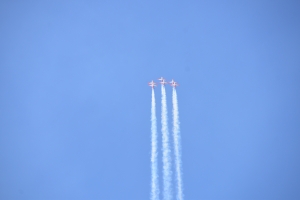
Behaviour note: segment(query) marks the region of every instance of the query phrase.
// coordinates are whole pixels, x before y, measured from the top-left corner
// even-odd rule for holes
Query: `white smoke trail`
[[[161,88],[162,90],[162,111],[161,115],[162,129],[162,136],[163,164],[163,187],[164,185],[163,196],[164,200],[171,200],[172,196],[172,191],[171,186],[172,178],[171,173],[172,175],[171,166],[171,160],[170,153],[169,140],[168,123],[167,112],[166,93],[164,85],[163,84]]]
[[[158,176],[158,172],[157,167],[158,169],[157,158],[157,135],[156,116],[156,110],[155,97],[154,90],[152,87],[152,94],[151,113],[151,157],[151,200],[159,200],[159,189]]]
[[[182,168],[181,163],[182,165],[181,158],[181,143],[180,128],[179,123],[180,125],[179,118],[178,103],[176,90],[174,86],[173,88],[173,93],[172,97],[173,107],[173,135],[174,143],[175,163],[176,172],[177,186],[177,199],[179,200],[183,200],[183,192],[182,173]]]

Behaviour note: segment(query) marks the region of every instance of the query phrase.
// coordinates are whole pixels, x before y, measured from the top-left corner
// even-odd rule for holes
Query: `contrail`
[[[173,107],[173,135],[174,143],[175,163],[176,172],[177,186],[177,199],[179,200],[183,200],[183,192],[182,173],[182,168],[181,163],[182,165],[181,158],[181,146],[180,127],[178,107],[177,95],[175,87],[173,87],[173,93],[172,97]]]
[[[157,135],[156,116],[156,112],[155,95],[153,87],[152,90],[152,94],[151,113],[151,148],[152,146],[151,153],[151,200],[159,200],[159,189],[158,176],[158,172],[157,167],[158,169],[157,162]]]
[[[171,200],[172,198],[172,193],[171,184],[172,180],[171,173],[172,175],[171,166],[171,160],[170,153],[169,140],[168,123],[167,112],[166,93],[164,85],[162,83],[161,91],[162,89],[162,111],[161,115],[162,129],[162,136],[163,164],[163,187],[164,185],[163,196],[164,200]]]

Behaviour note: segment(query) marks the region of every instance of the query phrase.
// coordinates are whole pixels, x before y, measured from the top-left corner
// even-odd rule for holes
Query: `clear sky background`
[[[233,199],[241,200],[266,199],[300,199],[300,24],[300,1],[268,1],[264,0],[232,1],[68,1],[0,1],[0,200],[93,200],[150,199],[150,121],[151,90],[146,83],[161,76],[179,81],[178,96],[182,138],[184,195],[189,200],[208,200]],[[156,88],[158,126],[160,130],[160,88]],[[167,87],[167,106],[171,109],[171,87]],[[160,180],[161,178],[161,150],[159,156]],[[161,149],[161,132],[160,137],[159,149]]]

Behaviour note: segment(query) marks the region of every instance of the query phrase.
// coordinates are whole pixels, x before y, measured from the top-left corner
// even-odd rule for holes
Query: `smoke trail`
[[[169,140],[168,123],[167,112],[166,93],[164,85],[163,84],[161,88],[162,90],[162,111],[161,115],[162,129],[162,133],[163,161],[163,181],[164,189],[163,194],[164,200],[171,200],[172,196],[172,192],[171,185],[172,180],[171,173],[172,175],[171,166],[171,160],[170,153]]]
[[[159,189],[157,163],[157,135],[156,116],[156,110],[155,97],[154,90],[152,87],[152,94],[151,113],[151,157],[151,200],[159,200]]]
[[[179,120],[178,103],[177,99],[177,95],[175,87],[173,87],[173,93],[172,97],[173,107],[173,135],[174,143],[175,163],[176,172],[177,186],[177,199],[179,200],[183,200],[183,188],[182,179],[181,152],[181,144],[180,129],[179,124],[180,124]]]

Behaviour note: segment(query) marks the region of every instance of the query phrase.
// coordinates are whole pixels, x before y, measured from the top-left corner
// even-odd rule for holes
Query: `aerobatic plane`
[[[149,86],[153,88],[157,85],[156,84],[153,80],[147,84],[149,85]]]
[[[169,83],[172,85],[175,81],[172,79],[171,83],[170,81]]]
[[[160,83],[163,85],[167,84],[168,83],[164,80],[163,79]]]
[[[179,84],[173,80],[170,82],[170,83],[172,87],[176,87],[180,85]]]
[[[160,83],[163,85],[167,84],[167,83],[163,77],[162,77],[157,80],[160,80]]]
[[[164,77],[160,77],[158,80],[162,81],[166,79],[162,78]]]

